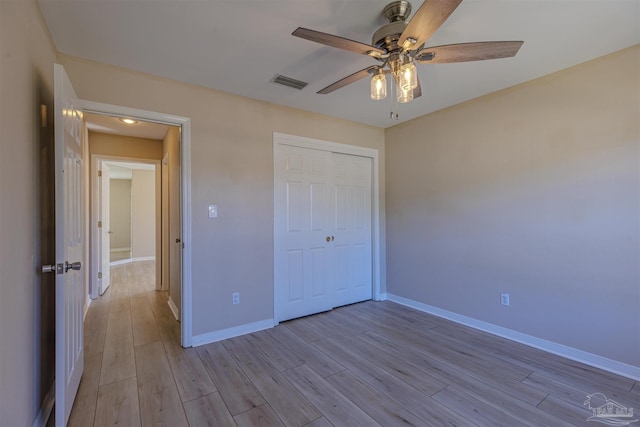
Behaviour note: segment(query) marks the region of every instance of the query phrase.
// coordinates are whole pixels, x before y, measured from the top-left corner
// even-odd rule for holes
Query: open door
[[[84,287],[81,269],[84,251],[82,204],[82,114],[78,109],[79,102],[63,67],[58,64],[54,64],[54,97],[55,111],[54,115],[55,147],[55,216],[56,264],[52,266],[43,266],[43,271],[55,273],[56,299],[55,308],[56,312],[55,411],[55,427],[63,427],[67,423],[79,385],[83,370],[83,315]]]
[[[100,185],[100,218],[99,235],[101,240],[100,245],[100,285],[99,294],[102,295],[107,289],[110,284],[110,239],[111,235],[110,220],[110,168],[105,162],[101,162]]]

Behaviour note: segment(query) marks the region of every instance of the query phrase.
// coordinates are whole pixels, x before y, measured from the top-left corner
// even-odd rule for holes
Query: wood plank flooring
[[[92,303],[85,321],[85,370],[69,422],[69,426],[311,426],[567,426],[594,425],[586,419],[592,414],[583,404],[588,393],[600,392],[628,408],[640,408],[640,383],[389,302],[366,302],[283,323],[272,329],[195,348],[184,349],[179,346],[179,324],[168,309],[166,292],[154,291],[154,262],[144,261],[112,267],[112,284],[104,296]]]

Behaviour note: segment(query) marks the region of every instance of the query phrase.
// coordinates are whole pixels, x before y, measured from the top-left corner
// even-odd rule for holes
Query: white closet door
[[[330,194],[331,170],[331,153],[322,151],[283,145],[277,154],[275,167],[277,172],[275,201],[276,205],[275,229],[276,233],[274,276],[275,282],[275,321],[282,321],[328,310],[333,307],[332,297],[328,291],[330,248],[330,236],[333,229],[331,221]]]
[[[336,153],[281,144],[277,147],[275,155],[274,300],[274,319],[279,322],[328,310],[338,306],[372,299],[372,162],[370,158]]]
[[[333,251],[335,266],[333,270],[334,280],[331,281],[334,307],[372,299],[372,230],[371,226],[372,200],[372,163],[370,158],[343,154],[332,153],[332,196],[333,220],[335,228],[333,243]]]

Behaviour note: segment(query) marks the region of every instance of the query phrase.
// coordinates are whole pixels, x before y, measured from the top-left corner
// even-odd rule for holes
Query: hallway
[[[201,363],[194,367],[188,362],[199,361],[194,349],[183,350],[180,345],[180,329],[167,304],[167,293],[155,291],[155,261],[141,261],[111,267],[111,285],[102,297],[92,302],[85,320],[85,364],[84,373],[69,421],[69,426],[110,425],[118,421],[121,425],[140,425],[140,417],[159,405],[158,411],[165,414],[167,425],[185,425],[180,396],[201,395],[201,390],[192,391],[193,387],[198,387],[197,376],[209,377]],[[155,424],[150,420],[146,420],[145,424]]]

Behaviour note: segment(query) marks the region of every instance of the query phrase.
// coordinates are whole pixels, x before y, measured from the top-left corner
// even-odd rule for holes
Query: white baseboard
[[[154,256],[148,256],[146,257],[133,257],[132,260],[131,258],[132,262],[145,261],[155,261],[156,257]]]
[[[131,248],[129,247],[124,247],[120,248],[112,248],[111,247],[110,252],[116,252],[131,251]]]
[[[172,299],[169,297],[167,302],[170,309],[176,319],[176,320],[180,321],[180,317],[179,310]]]
[[[251,323],[239,326],[203,334],[192,337],[192,345],[195,347],[243,335],[274,327],[274,319],[266,319],[261,321]]]
[[[33,422],[32,427],[45,427],[54,407],[55,399],[55,379],[43,400],[42,404],[34,421]]]
[[[486,322],[452,312],[392,294],[386,294],[388,300],[403,305],[461,324],[520,343],[554,354],[636,380],[640,380],[640,367],[638,367],[614,360],[578,349],[539,338]]]
[[[121,260],[110,262],[110,266],[115,266],[134,262],[143,261],[155,261],[155,256],[150,256],[148,257],[141,257],[129,258]]]

